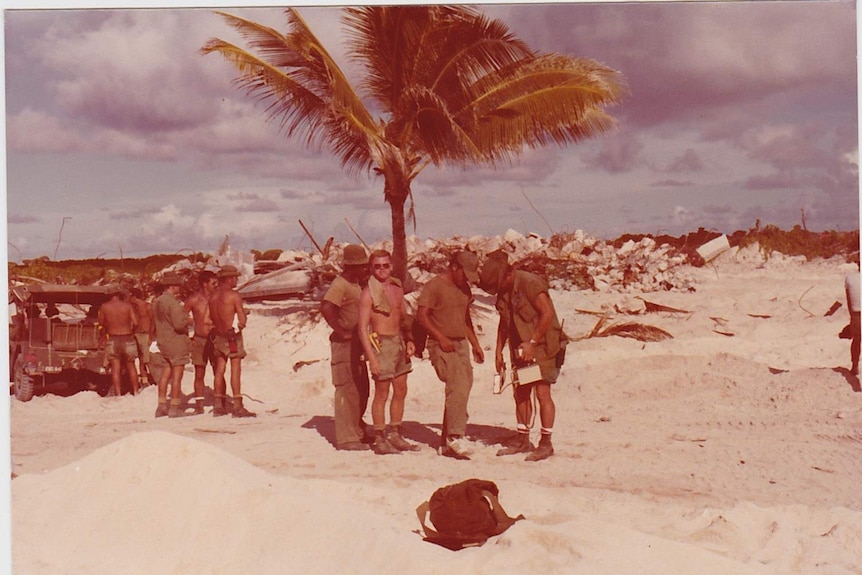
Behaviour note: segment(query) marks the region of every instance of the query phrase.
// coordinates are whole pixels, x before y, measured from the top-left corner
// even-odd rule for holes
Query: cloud
[[[812,226],[859,226],[855,4],[846,2],[615,3],[486,5],[480,9],[503,20],[533,48],[594,58],[625,74],[632,94],[610,112],[620,120],[620,131],[568,147],[527,150],[513,162],[492,166],[428,166],[413,184],[421,234],[503,232],[507,227],[544,229],[519,193],[524,189],[555,228],[574,226],[605,234],[671,228],[751,225],[756,218],[782,225],[797,223],[803,206]],[[234,68],[219,55],[201,56],[197,50],[212,36],[246,45],[211,9],[137,10],[12,10],[6,12],[7,181],[11,225],[17,225],[20,249],[54,248],[59,215],[72,215],[77,223],[65,229],[62,250],[101,253],[109,246],[137,244],[143,252],[215,248],[227,232],[232,240],[256,246],[304,240],[295,219],[316,223],[318,235],[352,235],[343,222],[345,215],[365,234],[389,234],[389,207],[383,202],[383,180],[372,175],[347,176],[336,157],[298,139],[286,139],[266,117],[266,106],[234,87]],[[360,70],[344,58],[344,35],[337,8],[300,8],[301,14],[354,81]],[[284,30],[283,8],[229,8],[234,13]],[[43,221],[21,221],[29,212]]]
[[[302,191],[291,189],[282,189],[279,193],[280,197],[283,199],[293,200],[291,199],[303,200],[308,199],[312,194],[307,191]]]
[[[704,170],[705,166],[699,154],[693,148],[688,148],[679,156],[672,160],[668,168],[668,172],[698,172]]]
[[[818,167],[828,160],[827,151],[821,147],[825,134],[823,128],[819,126],[793,125],[777,125],[771,124],[750,130],[744,134],[741,143],[749,152],[750,157],[761,161],[778,169],[786,169],[806,167]]]
[[[533,6],[489,7],[489,13],[502,15],[517,34],[535,48],[594,59],[622,72],[630,85],[631,95],[615,112],[623,118],[624,124],[645,127],[696,120],[704,126],[721,122],[725,111],[755,103],[777,92],[791,89],[824,95],[838,90],[851,94],[856,74],[846,66],[852,61],[855,68],[855,8],[852,2],[811,2],[783,3],[767,2],[645,3],[549,5],[537,15]]]
[[[666,179],[654,182],[650,185],[654,187],[688,187],[693,185],[693,181],[687,180]]]
[[[249,200],[241,204],[234,209],[239,212],[268,213],[279,210],[278,204],[271,200],[263,198],[258,198],[253,200]]]
[[[644,147],[637,137],[624,136],[605,139],[599,152],[585,156],[584,163],[594,169],[599,169],[611,173],[622,173],[632,171],[641,162],[641,153]]]
[[[161,208],[155,207],[151,207],[147,208],[142,208],[134,210],[126,210],[124,211],[108,208],[112,218],[124,220],[138,220],[144,218],[146,218],[161,212]]]
[[[794,173],[788,172],[777,172],[766,175],[755,175],[748,177],[745,181],[745,188],[751,190],[784,189],[795,188],[799,186],[799,182],[797,177]]]
[[[55,91],[58,102],[69,116],[86,119],[97,126],[140,134],[183,130],[202,122],[213,113],[214,102],[206,92],[190,89],[201,80],[200,63],[194,56],[200,45],[197,33],[201,20],[209,20],[210,13],[204,11],[132,10],[111,11],[77,11],[45,32],[50,42],[42,44],[41,58],[55,72],[55,82],[49,86]],[[169,44],[164,42],[165,37],[173,39]]]
[[[7,143],[10,150],[22,152],[47,152],[54,153],[80,149],[88,147],[84,139],[77,133],[55,116],[51,116],[43,111],[28,108],[7,117]]]
[[[252,201],[261,199],[261,197],[258,193],[242,192],[236,193],[228,193],[226,197],[230,200],[238,201]]]

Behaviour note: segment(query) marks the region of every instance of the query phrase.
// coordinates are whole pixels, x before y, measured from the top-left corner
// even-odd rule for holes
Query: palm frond
[[[438,165],[445,160],[455,160],[466,161],[473,158],[481,158],[482,152],[473,143],[470,137],[455,120],[445,100],[441,95],[427,87],[413,86],[402,93],[391,120],[387,126],[387,139],[416,155],[421,154],[427,155],[430,161]]]
[[[429,36],[433,47],[433,63],[429,68],[428,84],[431,88],[444,94],[470,84],[492,72],[509,66],[532,56],[532,52],[526,44],[515,37],[506,25],[498,20],[490,20],[480,13],[468,20],[459,20],[436,30]]]
[[[615,120],[603,110],[621,100],[627,89],[620,75],[616,72],[593,61],[550,54],[527,60],[486,76],[472,86],[473,99],[465,102],[462,109],[454,113],[459,123],[491,161],[516,154],[524,146],[537,147],[552,143],[563,144],[575,142],[614,129]]]
[[[278,122],[283,132],[289,137],[302,133],[309,144],[323,145],[324,140],[320,128],[324,123],[326,104],[322,99],[279,69],[241,48],[229,43],[213,38],[205,44],[201,51],[206,54],[215,52],[220,54],[237,69],[239,76],[234,79],[234,84],[256,100],[267,104],[267,115],[269,120]]]
[[[295,9],[286,10],[289,32],[285,33],[221,12],[249,43],[256,55],[214,39],[202,50],[219,52],[239,69],[238,84],[260,100],[267,100],[270,119],[277,119],[288,136],[303,131],[308,141],[322,142],[335,152],[349,171],[373,168],[386,179],[385,198],[402,197],[420,170],[415,166],[448,161],[464,164],[514,159],[526,147],[571,143],[609,131],[616,123],[605,109],[623,99],[627,90],[621,74],[594,61],[560,55],[535,53],[500,21],[487,18],[475,9],[464,6],[352,6],[344,9],[351,61],[361,64],[367,73],[358,88],[382,110],[382,120],[376,123],[356,91]]]
[[[260,56],[218,39],[209,40],[201,50],[204,54],[218,52],[234,65],[240,74],[235,83],[259,100],[266,102],[268,120],[277,122],[288,137],[303,133],[307,143],[328,148],[337,155],[348,172],[367,170],[379,162],[377,141],[380,136],[380,129],[337,65],[294,9],[287,10],[290,33],[282,34],[273,29],[227,13],[219,12]]]

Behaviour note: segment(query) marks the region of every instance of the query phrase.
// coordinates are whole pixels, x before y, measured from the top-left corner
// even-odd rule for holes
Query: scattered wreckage
[[[452,254],[461,249],[472,250],[481,257],[500,248],[509,253],[513,264],[522,269],[539,274],[547,280],[552,288],[564,290],[594,290],[612,292],[690,291],[696,282],[687,267],[689,255],[666,244],[659,245],[652,238],[644,237],[638,241],[628,240],[618,247],[609,242],[590,237],[579,231],[569,234],[557,234],[548,240],[535,234],[525,236],[510,229],[504,235],[491,237],[479,236],[421,240],[413,236],[407,238],[408,267],[407,290],[421,286],[431,277],[445,269]],[[345,244],[334,243],[331,239],[322,246],[311,237],[317,252],[290,250],[283,252],[276,261],[255,262],[252,254],[231,249],[227,237],[216,255],[208,262],[195,264],[184,260],[157,273],[155,279],[168,272],[175,272],[190,277],[205,268],[216,272],[221,265],[232,264],[241,271],[237,289],[246,301],[276,301],[288,299],[315,299],[321,296],[330,282],[340,271],[340,259]],[[379,248],[392,251],[392,241],[384,240],[369,246],[363,243],[368,250]],[[188,284],[188,290],[194,291],[196,285]]]
[[[421,240],[413,236],[407,238],[408,272],[405,287],[414,293],[434,275],[445,269],[453,253],[462,249],[474,250],[480,257],[500,248],[509,253],[513,265],[543,276],[554,290],[592,290],[621,293],[693,290],[695,281],[688,266],[689,254],[666,244],[659,245],[652,238],[630,239],[618,246],[586,235],[581,230],[568,234],[556,234],[549,239],[509,230],[501,236],[479,236]],[[91,316],[101,303],[109,299],[107,286],[43,285],[34,284],[11,287],[11,300],[21,308],[24,323],[10,346],[11,390],[18,399],[25,401],[35,395],[49,392],[68,394],[87,389],[106,394],[110,388],[110,377],[95,321]],[[149,292],[165,273],[176,272],[187,279],[182,292],[189,294],[197,290],[197,276],[201,270],[217,271],[223,265],[232,264],[241,272],[237,290],[248,303],[293,300],[311,303],[320,299],[329,284],[341,270],[339,263],[345,244],[334,243],[331,238],[321,247],[304,227],[318,251],[311,253],[299,250],[284,250],[276,261],[256,262],[253,253],[231,249],[227,235],[215,255],[206,262],[180,261],[143,280],[120,276],[109,280],[130,287],[140,282]],[[616,335],[654,341],[673,336],[655,328],[629,322],[609,325],[605,316],[596,326],[591,337]],[[728,248],[723,236],[703,245],[700,255],[705,262]],[[63,320],[45,315],[49,304],[60,304],[67,313]],[[392,250],[392,242],[387,240],[369,246],[359,238],[368,250],[378,248]]]

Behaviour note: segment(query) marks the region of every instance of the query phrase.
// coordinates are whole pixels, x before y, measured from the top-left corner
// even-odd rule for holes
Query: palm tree
[[[384,179],[384,199],[391,209],[394,273],[404,280],[407,262],[405,222],[405,207],[416,225],[410,184],[427,165],[449,162],[463,166],[511,161],[527,146],[537,148],[553,142],[562,145],[605,132],[614,127],[614,119],[603,108],[619,101],[626,91],[621,74],[594,61],[557,54],[539,54],[517,39],[503,22],[489,19],[470,6],[400,6],[344,7],[342,20],[347,29],[349,57],[364,68],[365,78],[355,89],[294,8],[286,9],[288,33],[222,12],[216,12],[241,34],[251,51],[213,37],[200,49],[203,54],[218,52],[237,68],[236,86],[267,105],[268,120],[278,122],[285,135],[303,137],[307,144],[332,151],[349,174],[373,172]]]

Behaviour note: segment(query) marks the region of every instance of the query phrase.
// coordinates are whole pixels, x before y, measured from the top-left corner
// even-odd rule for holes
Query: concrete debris
[[[726,235],[721,235],[697,248],[697,252],[703,259],[707,263],[722,253],[730,249],[730,245]]]
[[[475,252],[481,257],[497,249],[506,251],[515,267],[533,272],[547,279],[552,288],[562,290],[576,290],[589,289],[606,292],[628,292],[687,291],[693,289],[696,280],[687,265],[687,256],[668,245],[657,245],[653,239],[646,237],[638,241],[628,240],[618,250],[610,243],[588,236],[582,231],[566,234],[556,234],[549,240],[533,234],[525,236],[511,229],[501,236],[464,238],[458,236],[444,240],[408,241],[409,272],[420,284],[445,268],[452,253],[460,249],[468,249]]]
[[[694,291],[695,279],[686,254],[666,244],[659,245],[651,237],[627,241],[617,248],[610,243],[587,235],[581,229],[571,233],[557,234],[548,239],[535,234],[524,235],[511,229],[498,236],[456,236],[444,239],[420,239],[414,236],[407,237],[408,271],[417,288],[445,269],[452,255],[458,250],[467,249],[483,256],[498,249],[506,250],[512,264],[518,268],[535,273],[546,279],[553,290],[592,290],[611,293],[646,293],[662,291]],[[239,289],[248,284],[249,295],[257,299],[319,299],[326,287],[341,270],[340,262],[346,243],[329,243],[325,252],[316,251],[286,250],[274,261],[267,261],[256,269],[252,254],[232,249],[226,237],[217,254],[207,262],[180,261],[155,275],[155,282],[164,272],[173,271],[190,277],[203,269],[215,270],[229,262],[241,270]],[[642,313],[646,310],[643,301],[627,300],[620,303],[620,313]],[[368,249],[385,249],[393,252],[392,240],[384,240],[371,245]]]

